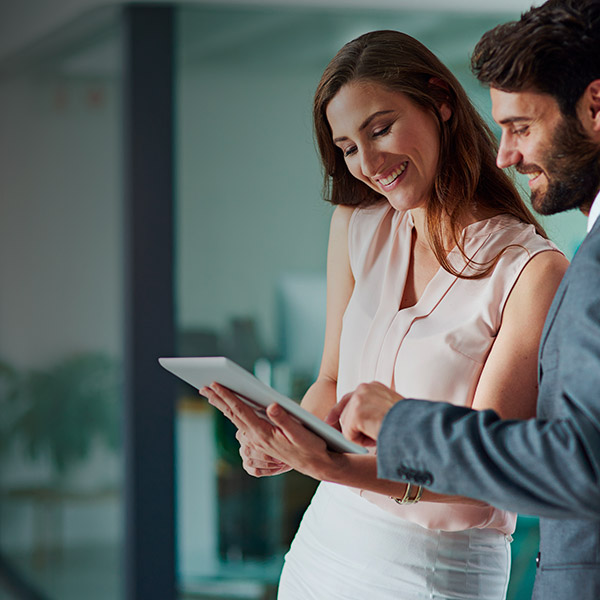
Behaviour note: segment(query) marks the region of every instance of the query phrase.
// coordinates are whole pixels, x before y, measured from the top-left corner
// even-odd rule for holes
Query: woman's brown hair
[[[343,46],[326,68],[315,93],[313,108],[314,127],[325,175],[325,198],[332,203],[355,206],[367,206],[383,201],[384,197],[353,177],[347,168],[341,150],[333,143],[331,130],[325,114],[328,104],[343,86],[352,81],[372,82],[404,94],[420,107],[430,112],[437,120],[440,133],[440,153],[432,193],[426,205],[427,226],[433,250],[441,266],[453,275],[466,277],[455,270],[449,262],[444,242],[444,221],[447,216],[454,242],[465,257],[461,236],[462,218],[476,207],[487,213],[512,215],[524,223],[533,224],[540,235],[546,236],[544,230],[527,208],[510,178],[496,166],[497,143],[491,131],[471,103],[459,82],[435,55],[414,38],[397,31],[383,30],[364,34]],[[469,278],[484,277],[495,266],[496,258]],[[450,118],[444,121],[438,109],[443,102],[453,111]]]

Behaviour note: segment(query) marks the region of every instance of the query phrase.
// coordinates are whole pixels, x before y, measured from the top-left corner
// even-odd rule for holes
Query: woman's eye
[[[356,147],[350,147],[343,150],[343,155],[346,159],[346,157],[350,156],[356,152]]]
[[[389,125],[385,127],[377,130],[373,132],[374,137],[379,137],[385,135],[390,131],[391,127],[391,125]]]

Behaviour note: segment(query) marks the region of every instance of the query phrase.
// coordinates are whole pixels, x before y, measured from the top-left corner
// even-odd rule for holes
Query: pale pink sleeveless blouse
[[[440,268],[427,287],[416,305],[399,310],[409,264],[413,223],[410,213],[396,211],[387,202],[373,207],[355,210],[349,224],[349,252],[355,287],[343,318],[337,391],[338,399],[362,382],[378,381],[392,387],[405,397],[444,401],[463,406],[471,406],[480,375],[499,328],[506,299],[524,266],[538,252],[557,249],[552,243],[536,234],[533,226],[524,224],[510,216],[501,215],[469,225],[464,231],[466,255],[479,262],[485,262],[510,245],[490,275],[478,280],[461,279]],[[472,528],[493,528],[507,534],[514,532],[516,514],[490,507],[481,508],[466,505],[421,502],[415,505],[399,505],[387,496],[361,490],[362,497],[403,518],[431,529],[454,531]],[[448,256],[457,271],[469,268],[456,247]]]

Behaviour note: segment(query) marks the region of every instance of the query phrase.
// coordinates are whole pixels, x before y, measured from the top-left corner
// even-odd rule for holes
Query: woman
[[[479,409],[493,409],[504,418],[526,418],[535,414],[537,350],[544,318],[567,263],[526,208],[509,179],[495,165],[495,141],[454,76],[421,43],[397,31],[368,32],[344,46],[327,67],[315,94],[314,117],[316,134],[332,202],[338,205],[332,219],[328,257],[327,333],[319,376],[301,403],[323,419],[339,399],[363,382],[377,381],[404,396],[446,400]],[[517,516],[471,499],[436,495],[423,488],[377,479],[375,457],[330,453],[322,441],[293,421],[275,404],[267,409],[273,425],[259,419],[224,388],[215,384],[202,392],[237,425],[245,469],[255,476],[272,475],[293,468],[322,481],[303,519],[286,560],[279,587],[279,600],[302,599],[504,599],[510,570],[510,538]]]

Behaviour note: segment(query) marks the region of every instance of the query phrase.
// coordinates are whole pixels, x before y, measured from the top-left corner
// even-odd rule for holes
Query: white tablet
[[[367,450],[363,447],[348,440],[338,430],[327,424],[311,413],[302,408],[298,403],[278,392],[262,382],[238,364],[227,358],[222,357],[199,357],[159,358],[159,363],[166,369],[199,390],[203,387],[216,382],[228,388],[234,392],[260,415],[266,417],[265,408],[273,403],[277,403],[296,418],[310,430],[324,439],[331,450],[342,452],[361,454],[366,454]]]

